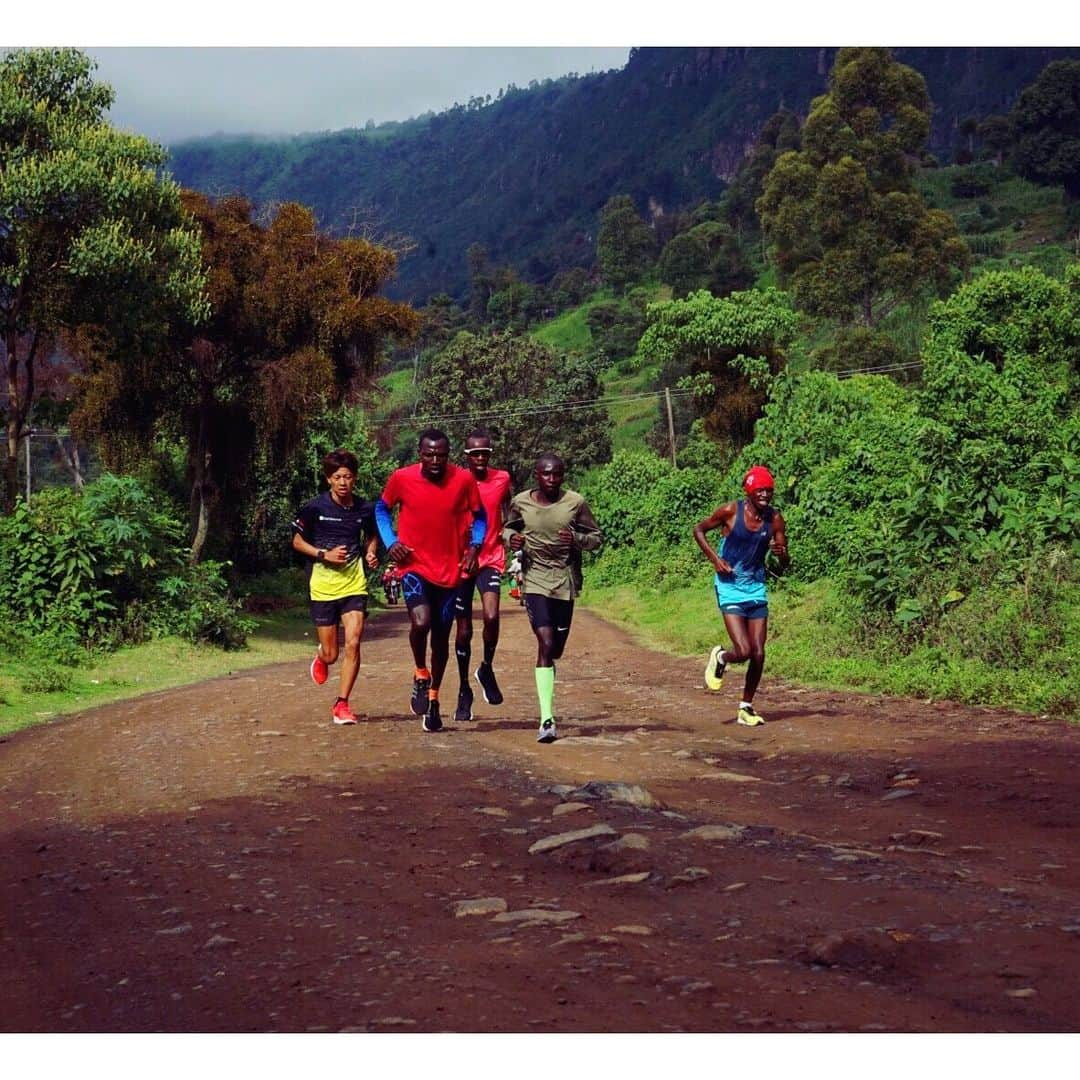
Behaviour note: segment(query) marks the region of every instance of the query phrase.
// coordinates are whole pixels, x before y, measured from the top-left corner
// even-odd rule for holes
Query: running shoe
[[[442,729],[442,723],[439,703],[437,699],[430,699],[427,704],[427,708],[422,723],[422,729],[426,732],[436,732]]]
[[[462,685],[459,692],[455,714],[454,718],[455,722],[464,722],[472,720],[473,717],[472,708],[474,697],[473,693],[467,685]]]
[[[335,704],[332,710],[332,719],[334,724],[341,725],[352,725],[357,723],[357,716],[352,710],[348,702],[343,700],[338,700]]]
[[[430,687],[430,678],[414,678],[410,704],[411,710],[415,715],[422,716],[426,714],[428,703],[428,691]]]
[[[329,673],[329,667],[317,652],[311,663],[310,668],[310,675],[313,681],[318,685],[323,685],[327,680]]]
[[[482,663],[475,672],[475,677],[482,690],[484,701],[490,705],[499,705],[503,703],[503,696],[497,682],[491,665]]]
[[[722,659],[723,648],[719,645],[713,647],[709,655],[704,674],[705,684],[708,690],[715,692],[721,689],[726,664]]]
[[[737,723],[746,726],[758,726],[765,723],[764,719],[749,705],[744,705],[739,708],[737,718]]]
[[[556,741],[556,727],[554,718],[543,721],[540,725],[539,732],[537,738],[537,742],[546,744]]]

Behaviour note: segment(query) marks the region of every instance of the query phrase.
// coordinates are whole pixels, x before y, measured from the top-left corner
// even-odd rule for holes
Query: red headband
[[[754,466],[749,470],[744,478],[743,486],[748,493],[762,488],[775,489],[774,479],[768,470],[762,466]]]

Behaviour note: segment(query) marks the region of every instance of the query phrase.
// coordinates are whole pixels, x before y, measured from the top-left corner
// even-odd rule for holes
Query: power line
[[[620,395],[575,400],[515,409],[492,409],[475,412],[403,417],[385,421],[381,426],[395,427],[462,422],[478,422],[530,415],[539,416],[562,412],[596,408],[660,398],[664,392],[663,388]],[[873,366],[839,371],[825,372],[837,378],[844,378],[862,374],[882,374],[917,369],[923,366],[920,361],[905,363]],[[683,398],[692,396],[694,391],[687,388],[674,388],[669,391],[672,397]]]
[[[527,415],[542,415],[602,407],[629,402],[655,399],[662,395],[662,389],[615,396],[580,399],[515,409],[493,409],[476,412],[404,417],[394,420],[386,421],[383,426],[428,425],[435,423],[475,422]],[[673,396],[689,396],[693,392],[688,389],[676,389],[671,391]]]

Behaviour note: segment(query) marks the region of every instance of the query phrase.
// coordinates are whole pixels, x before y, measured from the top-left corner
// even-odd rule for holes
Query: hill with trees
[[[591,266],[596,250],[597,214],[611,197],[626,194],[651,221],[698,200],[716,198],[736,176],[746,154],[770,118],[781,108],[805,117],[814,98],[825,91],[836,48],[643,48],[633,50],[625,69],[506,89],[403,124],[300,136],[285,140],[220,136],[171,146],[170,168],[179,183],[213,195],[240,194],[260,204],[293,200],[312,208],[323,228],[337,234],[361,231],[380,239],[408,237],[393,294],[420,303],[440,292],[462,301],[469,287],[468,246],[479,242],[495,262],[508,264],[527,281],[548,283],[560,269]],[[952,159],[975,135],[961,134],[984,117],[1009,111],[1021,91],[1051,61],[1080,55],[1080,49],[896,48],[895,58],[923,74],[933,107],[926,146],[941,161]]]

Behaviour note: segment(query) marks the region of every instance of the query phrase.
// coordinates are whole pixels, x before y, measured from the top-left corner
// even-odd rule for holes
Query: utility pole
[[[672,466],[676,466],[676,448],[672,405],[669,387],[665,386],[664,390],[667,414],[669,439]]]
[[[25,451],[26,485],[26,501],[28,505],[31,497],[31,445],[32,429],[27,428],[25,439],[26,446]]]

